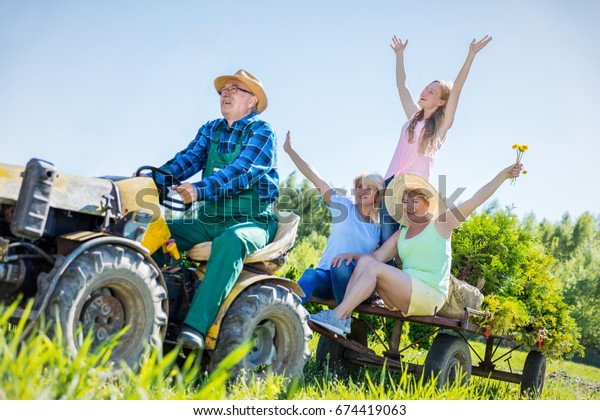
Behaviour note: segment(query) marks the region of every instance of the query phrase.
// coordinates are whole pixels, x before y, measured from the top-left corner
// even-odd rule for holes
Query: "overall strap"
[[[203,172],[203,178],[209,177],[219,170],[228,165],[239,156],[241,152],[242,144],[244,139],[251,129],[255,122],[251,122],[246,126],[238,138],[233,152],[225,153],[219,153],[218,148],[223,130],[217,127],[214,137],[211,141],[205,168]]]

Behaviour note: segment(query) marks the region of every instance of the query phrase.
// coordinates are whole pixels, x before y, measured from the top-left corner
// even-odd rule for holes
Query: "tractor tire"
[[[212,372],[222,360],[244,343],[250,340],[254,340],[254,346],[246,356],[230,370],[230,376],[234,379],[245,373],[248,380],[253,374],[260,376],[270,372],[292,378],[303,378],[303,368],[310,355],[308,344],[312,337],[312,332],[307,324],[308,313],[301,304],[299,297],[283,286],[272,284],[255,284],[243,291],[234,301],[222,321],[215,349],[209,352],[210,361],[208,370]]]
[[[167,293],[158,280],[160,274],[156,268],[146,260],[143,255],[132,249],[118,245],[108,244],[91,248],[74,259],[59,280],[47,307],[46,312],[51,334],[56,335],[59,329],[64,340],[73,354],[77,352],[87,334],[91,331],[93,340],[91,350],[101,345],[123,329],[129,327],[111,353],[109,362],[113,362],[117,368],[123,360],[133,370],[139,369],[140,358],[149,351],[150,347],[161,348],[167,325]]]
[[[472,370],[470,349],[467,344],[462,338],[442,333],[436,336],[427,354],[424,364],[424,379],[427,381],[437,378],[436,389],[441,390],[447,385],[451,386],[459,380],[461,380],[461,385],[465,385],[468,383]]]
[[[347,348],[323,335],[319,337],[315,358],[318,368],[323,369],[329,368],[329,370],[348,376],[353,376],[359,373],[361,366],[353,363],[349,360],[355,359],[359,354],[355,351]],[[347,335],[347,338],[355,341],[366,346],[368,341],[367,333],[361,320],[355,318],[352,322],[352,326],[351,333]]]
[[[541,395],[544,386],[546,366],[546,358],[539,350],[531,350],[528,354],[524,365],[521,382],[521,395],[534,398]]]

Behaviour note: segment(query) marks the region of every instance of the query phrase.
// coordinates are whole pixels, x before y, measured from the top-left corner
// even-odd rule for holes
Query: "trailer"
[[[457,381],[466,384],[473,375],[521,385],[521,393],[525,396],[540,396],[543,389],[546,365],[546,358],[537,347],[529,351],[521,373],[513,372],[509,362],[509,371],[504,371],[497,368],[498,362],[506,360],[514,350],[521,348],[521,344],[516,344],[513,337],[489,334],[489,325],[480,325],[471,321],[472,316],[490,317],[488,314],[469,308],[464,308],[464,317],[460,320],[437,315],[437,311],[432,316],[403,316],[401,312],[364,303],[354,310],[351,333],[344,338],[310,321],[308,326],[320,335],[316,353],[316,364],[323,367],[328,363],[330,368],[342,370],[350,374],[357,372],[361,366],[385,367],[393,371],[407,371],[412,374],[423,375],[426,381],[437,377],[436,387],[440,389]],[[403,326],[406,322],[434,326],[435,330],[404,347],[400,348]],[[435,337],[422,365],[403,360],[405,352],[433,335]],[[365,314],[393,319],[391,333],[382,338],[366,319]],[[467,334],[481,335],[485,341],[485,354],[479,354],[467,340]],[[367,334],[370,329],[383,346],[384,351],[377,352],[368,346]],[[331,308],[336,306],[335,301],[311,297],[310,302],[321,304]],[[471,352],[475,355],[476,361],[472,360]],[[504,342],[510,346],[501,346]]]

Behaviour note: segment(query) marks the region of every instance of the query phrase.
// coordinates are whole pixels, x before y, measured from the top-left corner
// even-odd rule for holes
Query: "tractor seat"
[[[278,222],[277,231],[273,241],[262,248],[248,255],[244,262],[245,266],[253,267],[268,274],[272,274],[282,266],[288,253],[295,241],[300,218],[299,216],[291,212],[285,212],[281,211],[276,213],[278,217]],[[204,262],[208,261],[211,250],[212,242],[203,242],[186,251],[187,256],[195,262]]]

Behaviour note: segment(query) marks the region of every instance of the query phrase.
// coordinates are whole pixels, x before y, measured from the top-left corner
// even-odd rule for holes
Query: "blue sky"
[[[0,1],[0,162],[24,165],[32,156],[52,161],[61,171],[84,175],[130,175],[140,164],[160,165],[189,143],[202,123],[220,117],[218,98],[212,83],[217,76],[245,68],[263,80],[270,102],[263,116],[277,131],[280,174],[283,179],[295,168],[281,147],[287,130],[291,129],[296,149],[335,186],[348,188],[355,174],[365,171],[385,172],[406,119],[395,88],[395,57],[389,46],[393,34],[410,41],[405,54],[409,88],[415,96],[433,79],[454,79],[464,61],[470,40],[489,34],[495,39],[477,56],[459,103],[456,119],[436,163],[433,176],[446,175],[448,196],[457,188],[467,188],[458,201],[469,196],[515,158],[512,143],[527,143],[530,148],[523,159],[528,172],[513,186],[506,183],[495,196],[501,206],[513,205],[519,217],[533,212],[537,218],[558,221],[567,210],[574,218],[586,211],[599,214],[598,171],[600,151],[597,123],[598,70],[600,66],[600,2],[591,1],[428,1],[239,1],[217,2],[189,1]]]

